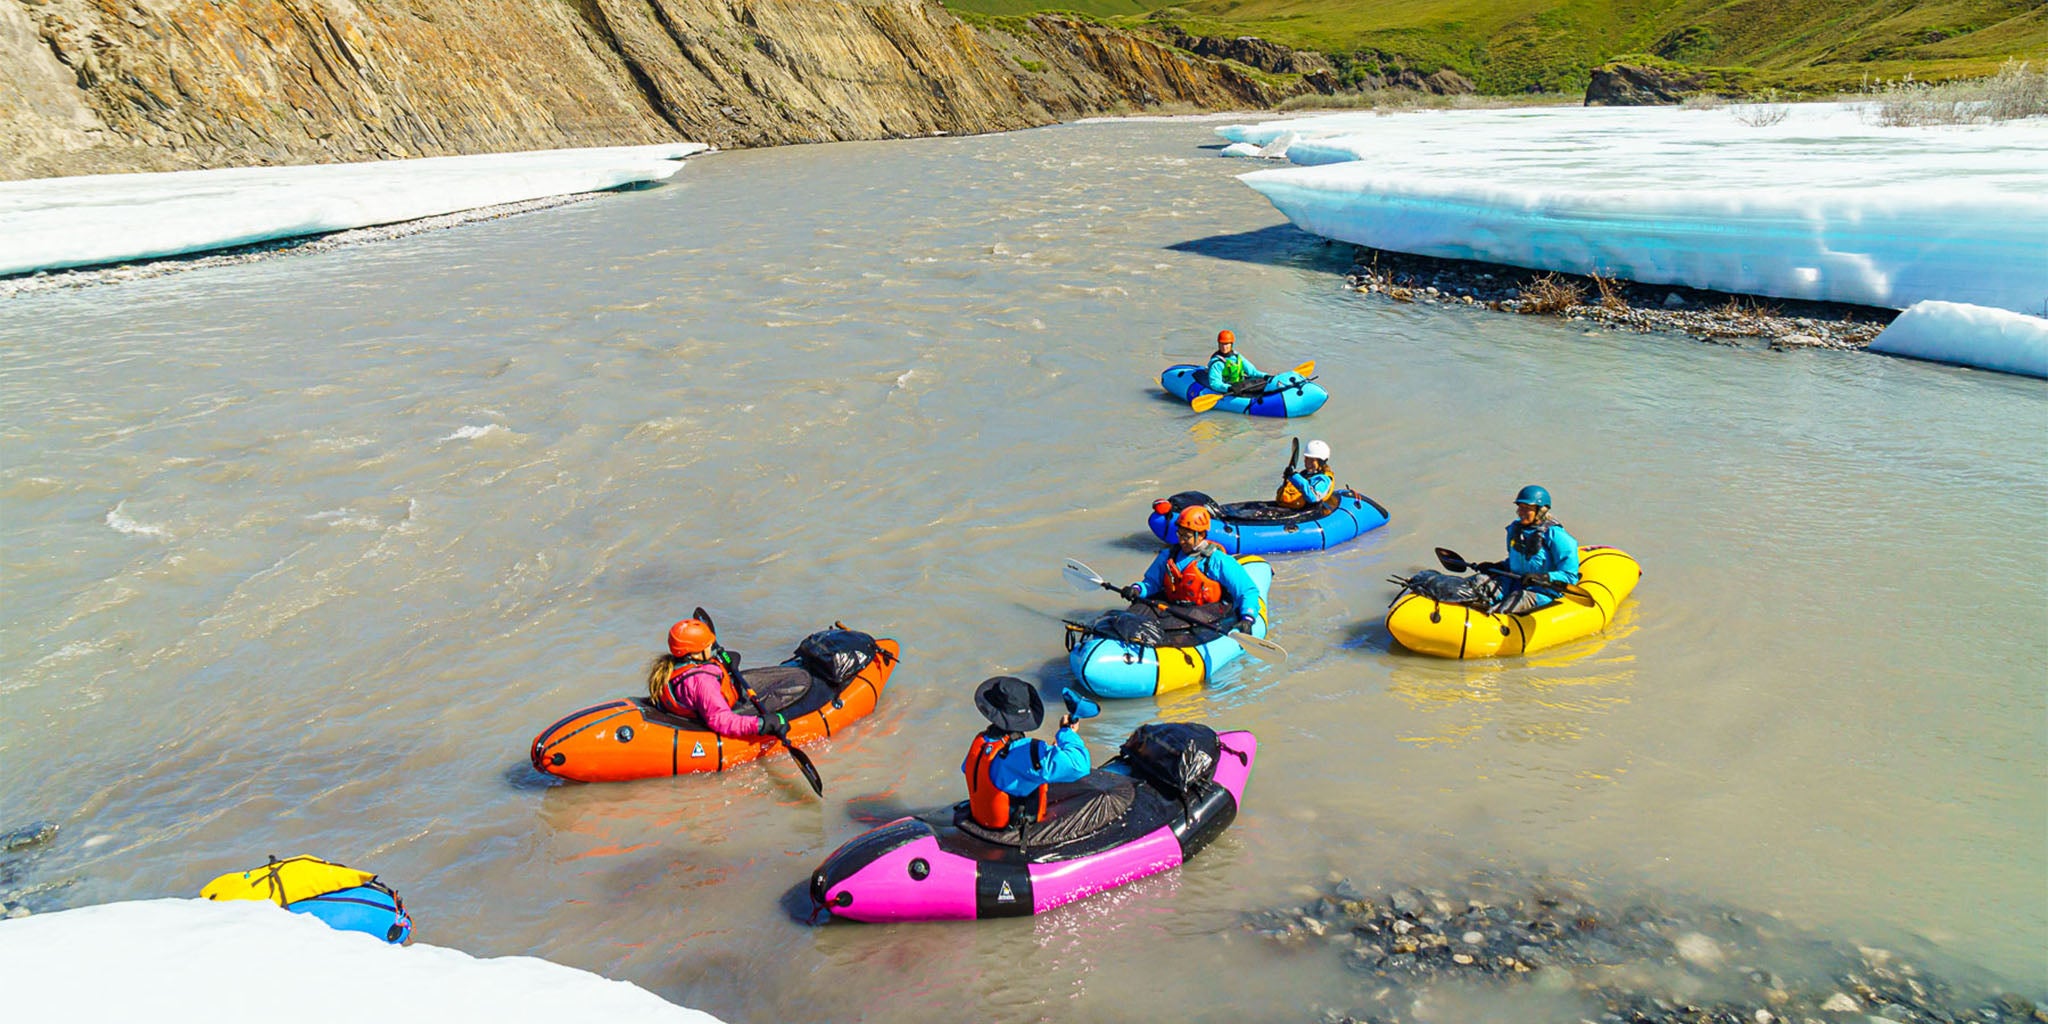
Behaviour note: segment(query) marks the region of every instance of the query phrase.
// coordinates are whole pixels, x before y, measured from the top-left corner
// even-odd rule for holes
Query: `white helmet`
[[[1331,455],[1331,449],[1325,441],[1319,439],[1309,441],[1302,450],[1305,457],[1324,461],[1328,461]]]

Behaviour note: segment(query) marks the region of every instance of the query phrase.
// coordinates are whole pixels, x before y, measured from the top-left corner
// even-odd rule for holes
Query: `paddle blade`
[[[1210,411],[1226,396],[1216,393],[1210,393],[1197,396],[1191,400],[1190,406],[1193,412],[1200,413]]]
[[[816,795],[823,798],[824,790],[822,780],[810,757],[784,739],[783,746],[790,754]]]
[[[1292,372],[1304,378],[1315,375],[1316,363],[1312,360],[1303,363],[1294,368]]]
[[[693,610],[693,618],[702,622],[716,634],[716,626],[707,610],[700,605]]]
[[[1062,697],[1070,715],[1076,722],[1100,715],[1100,706],[1095,701],[1076,693],[1072,688],[1062,690]]]
[[[1433,550],[1441,565],[1448,571],[1454,573],[1462,573],[1470,571],[1470,565],[1458,553],[1446,548],[1438,547]]]
[[[1101,588],[1113,589],[1106,580],[1083,563],[1071,558],[1066,560],[1063,569],[1063,574],[1067,581],[1078,589],[1085,591]]]
[[[1272,641],[1243,632],[1234,631],[1228,635],[1243,646],[1247,654],[1262,661],[1285,661],[1289,653],[1280,645]]]

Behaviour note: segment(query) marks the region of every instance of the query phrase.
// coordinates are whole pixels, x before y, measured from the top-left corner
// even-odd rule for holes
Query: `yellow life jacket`
[[[271,855],[266,865],[244,871],[220,875],[202,888],[200,895],[207,900],[268,900],[280,906],[293,902],[368,884],[376,878],[374,873],[350,868],[306,855],[280,860]]]

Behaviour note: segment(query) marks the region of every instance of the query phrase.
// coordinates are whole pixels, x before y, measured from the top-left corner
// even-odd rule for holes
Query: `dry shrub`
[[[1519,312],[1549,314],[1562,313],[1583,303],[1584,292],[1580,284],[1551,273],[1547,273],[1533,280],[1520,290]]]
[[[1890,127],[1993,122],[2048,115],[2048,71],[2032,71],[2028,62],[2009,59],[1995,76],[1984,79],[1956,81],[1936,85],[1914,81],[1910,74],[1902,80],[1865,85],[1865,97],[1876,99],[1874,110],[1866,107],[1866,117],[1873,116],[1876,124]]]
[[[1739,296],[1731,296],[1724,304],[1710,311],[1715,315],[1735,319],[1758,317],[1774,317],[1780,314],[1778,307],[1767,305],[1755,298]]]
[[[1628,310],[1631,306],[1616,286],[1615,279],[1595,273],[1590,275],[1599,294],[1601,308],[1618,312]]]
[[[1738,122],[1753,127],[1768,127],[1784,122],[1792,111],[1788,104],[1778,102],[1776,90],[1768,90],[1748,102],[1732,107],[1731,112]]]

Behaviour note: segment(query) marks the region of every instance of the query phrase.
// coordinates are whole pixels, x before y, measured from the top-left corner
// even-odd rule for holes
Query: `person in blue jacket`
[[[1176,521],[1176,540],[1155,558],[1142,580],[1122,588],[1119,594],[1129,601],[1160,599],[1186,606],[1185,613],[1223,629],[1250,632],[1259,610],[1259,593],[1241,564],[1206,539],[1212,518],[1206,507],[1194,504],[1182,510]]]
[[[970,814],[976,822],[992,830],[1005,830],[1026,822],[1042,821],[1046,816],[1046,794],[1048,785],[1079,781],[1093,770],[1089,753],[1076,730],[1076,711],[1062,717],[1053,744],[1025,737],[1042,723],[1045,704],[1034,686],[1016,677],[1000,676],[984,680],[974,693],[975,706],[991,724],[975,738],[962,767],[969,793]]]
[[[1483,563],[1480,567],[1505,582],[1508,588],[1490,610],[1512,614],[1529,612],[1554,602],[1561,587],[1580,583],[1579,544],[1561,523],[1551,517],[1551,496],[1545,488],[1534,484],[1523,487],[1514,498],[1518,518],[1506,528],[1508,557],[1502,562]]]
[[[1218,333],[1216,350],[1208,360],[1205,385],[1210,391],[1230,395],[1262,395],[1271,377],[1263,374],[1247,359],[1234,351],[1234,333],[1226,328]]]
[[[1304,509],[1329,502],[1335,490],[1334,480],[1328,462],[1331,456],[1331,450],[1327,442],[1312,439],[1302,450],[1303,464],[1299,470],[1287,473],[1281,486],[1276,493],[1275,502],[1291,509]]]

